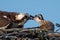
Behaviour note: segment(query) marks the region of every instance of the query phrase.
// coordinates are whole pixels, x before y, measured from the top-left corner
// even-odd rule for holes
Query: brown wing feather
[[[0,27],[3,27],[10,23],[11,22],[7,19],[3,17],[0,17]]]

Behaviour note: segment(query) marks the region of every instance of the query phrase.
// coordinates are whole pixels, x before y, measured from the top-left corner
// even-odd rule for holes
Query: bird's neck
[[[40,25],[44,25],[45,23],[45,21],[43,20],[39,20]]]

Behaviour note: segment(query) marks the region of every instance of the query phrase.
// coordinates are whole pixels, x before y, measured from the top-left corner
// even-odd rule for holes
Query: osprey
[[[28,21],[26,20],[29,20],[30,16],[28,13],[23,13],[25,14],[22,13],[12,12],[0,11],[0,29],[13,28],[23,28],[24,24]]]
[[[42,15],[43,14],[39,14],[35,15],[35,17],[33,19],[38,22],[41,26],[40,27],[41,30],[47,31],[54,32],[54,24],[52,22],[45,20],[44,19]]]

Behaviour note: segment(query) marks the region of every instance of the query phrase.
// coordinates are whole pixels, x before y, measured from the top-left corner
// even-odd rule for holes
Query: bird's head
[[[43,14],[38,14],[34,16],[34,20],[38,21],[39,23],[40,20],[44,20],[43,16],[41,15]]]

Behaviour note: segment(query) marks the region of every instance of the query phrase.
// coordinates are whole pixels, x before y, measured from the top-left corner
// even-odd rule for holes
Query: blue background
[[[14,12],[27,13],[28,13],[34,16],[35,15],[39,13],[41,13],[44,17],[45,20],[48,20],[54,23],[54,24],[59,23],[60,23],[60,0],[0,0],[0,10],[5,11]],[[25,25],[24,27],[35,27],[39,25],[38,23],[32,20],[29,20]],[[55,27],[55,31],[57,29],[56,25]]]

